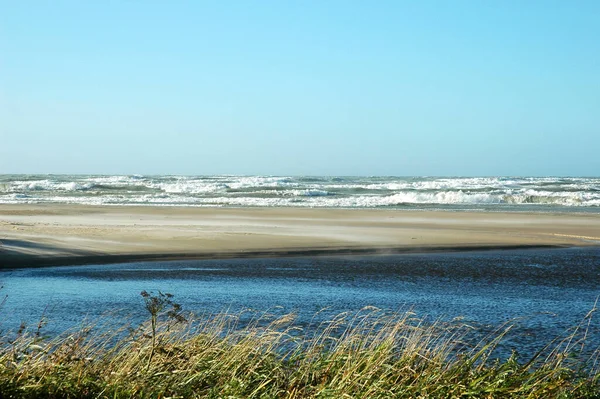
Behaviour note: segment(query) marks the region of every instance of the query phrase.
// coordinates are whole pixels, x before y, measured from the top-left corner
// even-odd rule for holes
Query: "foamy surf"
[[[524,210],[553,211],[558,209],[600,212],[600,178],[574,177],[380,177],[303,176],[153,176],[131,175],[116,176],[46,175],[0,175],[0,203],[11,204],[50,203],[98,205],[214,206],[219,207],[271,207],[394,208],[429,209],[433,208],[448,209]]]

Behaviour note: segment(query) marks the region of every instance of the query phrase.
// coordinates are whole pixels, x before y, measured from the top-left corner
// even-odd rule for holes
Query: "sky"
[[[600,176],[600,1],[499,1],[459,1],[290,1],[16,1],[0,0],[0,173],[139,174],[395,175],[478,176],[485,175]]]

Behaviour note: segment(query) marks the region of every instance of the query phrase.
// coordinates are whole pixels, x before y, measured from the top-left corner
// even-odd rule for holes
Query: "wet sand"
[[[119,262],[141,260],[308,255],[389,253],[540,247],[600,246],[600,214],[577,214],[423,211],[364,209],[225,208],[128,207],[65,205],[46,205],[0,205],[0,267],[31,267],[35,266]]]

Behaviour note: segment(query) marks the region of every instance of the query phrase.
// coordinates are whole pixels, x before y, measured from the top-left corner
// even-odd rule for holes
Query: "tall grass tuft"
[[[389,315],[375,308],[366,308],[357,313],[339,315],[308,329],[299,327],[293,314],[277,317],[267,314],[256,314],[247,322],[248,314],[223,313],[192,320],[185,318],[167,296],[159,296],[164,302],[151,309],[148,323],[134,329],[127,326],[117,329],[99,325],[86,325],[51,339],[45,339],[36,331],[30,332],[23,328],[12,334],[3,334],[0,350],[0,396],[20,398],[383,398],[600,398],[597,351],[583,359],[577,355],[582,353],[588,338],[589,321],[593,312],[566,336],[551,343],[530,359],[522,361],[514,354],[505,360],[493,360],[492,354],[511,326],[503,326],[490,336],[472,345],[474,329],[464,324],[425,321],[410,313]],[[152,305],[151,294],[146,293],[145,303]]]

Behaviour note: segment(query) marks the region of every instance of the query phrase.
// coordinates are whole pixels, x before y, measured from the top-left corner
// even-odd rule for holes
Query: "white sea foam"
[[[255,176],[253,177],[240,177],[233,180],[229,185],[233,189],[241,189],[255,187],[259,188],[270,187],[274,188],[281,187],[285,188],[296,187],[300,186],[300,183],[294,182],[293,178],[289,177],[267,177]]]
[[[152,183],[147,186],[156,188],[168,193],[185,193],[189,194],[208,193],[212,193],[225,190],[229,188],[228,184],[220,183],[216,183],[201,181],[189,181],[179,180],[181,181],[162,183]]]
[[[19,191],[77,191],[90,189],[93,185],[92,183],[70,182],[58,182],[45,179],[47,180],[25,181],[16,181],[11,184],[6,191],[16,192]]]
[[[311,189],[306,189],[308,190],[304,190],[303,194],[304,196],[313,197],[318,197],[331,195],[332,194],[327,191],[323,190]]]
[[[510,177],[403,178],[387,177],[308,177],[304,178],[263,176],[110,176],[20,176],[0,175],[0,203],[49,203],[112,204],[131,205],[135,204],[201,206],[276,206],[354,208],[352,207],[455,206],[466,208],[484,206],[488,208],[517,207],[535,207],[552,210],[557,207],[568,208],[600,208],[600,178]]]

